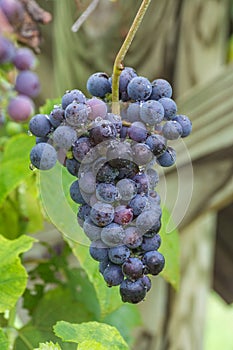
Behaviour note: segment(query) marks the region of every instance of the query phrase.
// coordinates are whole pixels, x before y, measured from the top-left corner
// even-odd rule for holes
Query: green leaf
[[[110,349],[106,346],[104,346],[100,343],[93,340],[88,340],[83,342],[78,345],[78,350],[107,350]]]
[[[29,153],[35,142],[32,137],[24,135],[18,135],[9,139],[6,145],[3,158],[1,163],[0,170],[0,181],[1,185],[0,190],[0,204],[1,206],[4,200],[10,192],[14,190],[23,180],[30,176],[34,173],[29,169]]]
[[[58,164],[55,167],[48,171],[39,173],[38,179],[42,202],[48,216],[54,225],[63,233],[64,237],[69,244],[80,263],[81,267],[85,270],[90,281],[94,286],[98,300],[99,300],[101,312],[101,317],[105,317],[105,316],[118,308],[122,303],[119,293],[118,288],[108,288],[99,272],[98,263],[91,258],[89,252],[89,246],[90,242],[77,223],[77,214],[78,206],[73,204],[69,197],[69,190],[70,184],[74,181],[74,177],[69,174],[66,169],[65,169]]]
[[[71,342],[80,343],[88,341],[92,341],[94,340],[102,345],[107,347],[113,350],[129,350],[128,346],[116,328],[109,325],[103,323],[93,322],[89,322],[78,324],[73,324],[63,321],[59,321],[54,327],[55,334],[59,337],[66,342]]]
[[[26,251],[30,249],[34,240],[34,239],[29,237],[23,236],[13,241],[8,240],[1,236],[0,237],[0,312],[3,312],[12,308],[16,303],[18,299],[23,293],[26,287],[27,279],[27,274],[18,257],[19,254]]]
[[[180,250],[179,235],[177,229],[173,229],[171,232],[167,233],[166,228],[167,223],[171,220],[170,214],[166,208],[163,208],[162,215],[162,227],[160,233],[162,241],[161,246],[159,250],[165,257],[165,267],[161,274],[165,280],[171,284],[176,290],[179,288],[180,278]]]
[[[49,115],[52,110],[56,104],[56,106],[62,105],[61,104],[61,98],[57,98],[53,99],[46,99],[46,103],[38,109],[40,113]]]
[[[62,350],[59,344],[58,343],[54,344],[54,343],[50,341],[51,342],[41,343],[39,344],[39,348],[33,349],[36,350]]]
[[[9,348],[9,342],[3,330],[3,329],[0,328],[0,349],[3,350],[8,350]]]

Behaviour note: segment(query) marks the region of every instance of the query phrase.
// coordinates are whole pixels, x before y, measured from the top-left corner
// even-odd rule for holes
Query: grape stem
[[[119,79],[121,72],[123,68],[123,61],[128,50],[140,25],[143,18],[146,12],[151,1],[152,0],[143,0],[126,37],[116,57],[113,68],[112,83],[112,112],[119,115],[120,114],[119,97]]]

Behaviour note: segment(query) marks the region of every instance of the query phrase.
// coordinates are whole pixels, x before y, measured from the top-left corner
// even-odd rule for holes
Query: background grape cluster
[[[99,262],[99,270],[109,287],[119,286],[122,302],[137,303],[143,300],[151,287],[150,275],[157,275],[163,270],[165,263],[164,257],[158,250],[162,241],[159,232],[161,225],[161,215],[160,198],[155,189],[159,179],[155,166],[168,167],[174,165],[176,158],[175,150],[168,145],[168,141],[188,136],[192,128],[192,124],[187,116],[177,114],[177,106],[172,98],[172,88],[165,79],[157,79],[151,82],[146,78],[138,75],[133,68],[127,67],[122,70],[119,83],[120,105],[121,110],[120,115],[112,114],[111,103],[105,103],[111,100],[112,80],[106,73],[100,72],[91,75],[87,81],[87,89],[92,96],[88,98],[78,89],[67,91],[63,96],[60,105],[55,106],[49,115],[37,114],[30,120],[29,127],[30,131],[36,138],[36,144],[32,149],[30,154],[31,166],[43,170],[50,170],[59,160],[75,178],[70,187],[70,197],[79,205],[77,220],[90,240],[90,256]]]
[[[9,33],[0,33],[0,68],[5,78],[1,83],[1,89],[5,89],[4,94],[6,101],[1,101],[1,110],[2,120],[6,111],[10,119],[18,123],[26,122],[33,113],[34,111],[34,106],[33,99],[40,93],[40,83],[37,74],[33,71],[36,65],[36,58],[32,50],[26,47],[18,47],[14,41],[13,36]],[[17,23],[18,21],[22,21],[24,14],[24,10],[23,6],[19,1],[11,0],[0,0],[0,8],[10,23]]]

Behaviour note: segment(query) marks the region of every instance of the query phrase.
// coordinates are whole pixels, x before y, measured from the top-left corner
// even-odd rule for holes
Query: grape
[[[137,194],[129,203],[129,205],[133,212],[134,216],[137,216],[142,213],[142,211],[146,208],[148,201],[147,197],[143,195],[139,194]]]
[[[130,255],[130,250],[127,246],[123,245],[118,246],[109,248],[108,255],[111,262],[115,264],[122,265],[126,259],[128,259]]]
[[[141,250],[145,252],[149,251],[158,250],[161,244],[161,238],[159,234],[156,234],[152,237],[145,237],[144,235],[142,243],[140,247],[140,251]]]
[[[124,201],[128,201],[132,199],[137,193],[137,186],[135,182],[129,179],[123,179],[119,181],[118,181],[116,185],[118,189],[122,200]]]
[[[44,170],[48,170],[55,166],[57,160],[57,156],[56,151],[52,146],[47,143],[40,143],[35,145],[32,149],[30,153],[30,158],[32,165],[39,169]]]
[[[43,137],[36,137],[36,144],[39,143],[44,142],[42,143],[47,143],[49,141],[49,137],[45,136]]]
[[[159,176],[156,170],[152,168],[148,168],[147,170],[146,168],[146,173],[148,180],[149,184],[149,188],[151,189],[155,189],[153,188],[158,184],[159,180]]]
[[[152,135],[151,135],[146,139],[145,144],[149,147],[151,151],[155,156],[159,156],[165,152],[167,146],[166,145],[166,140],[163,136],[154,134]]]
[[[74,100],[77,103],[84,103],[86,102],[86,98],[84,94],[79,90],[75,89],[74,89],[66,92],[62,97],[62,108],[65,110],[67,106],[73,102]]]
[[[67,123],[71,126],[78,127],[87,123],[88,118],[90,111],[90,107],[83,103],[78,103],[75,101],[74,101],[68,105],[65,110],[65,119]]]
[[[119,82],[119,88],[120,96],[122,101],[126,101],[129,99],[127,91],[127,87],[129,83],[133,78],[137,76],[136,72],[133,68],[129,67],[125,67],[122,71],[120,75]]]
[[[78,221],[81,227],[82,226],[83,226],[84,221],[88,218],[90,214],[91,208],[88,204],[84,204],[80,206],[78,210],[77,217]]]
[[[82,162],[85,157],[90,151],[92,147],[92,145],[89,138],[87,137],[80,137],[73,143],[72,152],[74,157],[77,161]]]
[[[152,92],[150,96],[150,99],[153,100],[159,100],[159,99],[164,97],[171,98],[172,94],[172,88],[168,81],[167,81],[163,79],[156,79],[151,83],[152,87]]]
[[[143,264],[139,258],[135,257],[130,257],[126,260],[125,260],[122,266],[122,270],[125,276],[129,279],[133,281],[134,281],[142,277],[143,275],[143,271],[144,267]]]
[[[114,203],[119,197],[119,193],[117,188],[113,184],[107,183],[101,183],[97,185],[96,190],[96,195],[97,199],[106,203]]]
[[[81,193],[79,185],[79,181],[77,180],[73,182],[70,187],[70,196],[73,201],[79,204],[84,204],[86,203]]]
[[[80,168],[81,163],[80,163],[75,159],[74,158],[70,159],[67,158],[65,164],[68,171],[68,172],[74,176],[78,177],[78,173]]]
[[[125,160],[124,163],[119,169],[119,176],[118,174],[117,179],[132,178],[139,172],[139,168],[137,164],[131,161]]]
[[[96,240],[91,243],[89,250],[92,257],[94,259],[98,261],[103,261],[107,259],[108,258],[108,254],[109,248],[100,240]]]
[[[163,120],[164,116],[164,109],[163,105],[159,102],[154,100],[149,100],[147,101],[142,103],[140,111],[140,117],[142,121],[148,124],[153,126],[160,123]]]
[[[35,114],[37,115],[33,116],[29,123],[29,129],[32,134],[39,137],[44,137],[48,135],[51,129],[51,125],[48,118],[45,114]]]
[[[131,249],[135,249],[139,247],[140,246],[142,242],[142,238],[141,234],[138,229],[134,226],[129,226],[125,228],[125,234],[124,243],[127,247]]]
[[[127,87],[127,92],[130,99],[137,101],[142,101],[148,99],[152,91],[152,87],[151,84],[148,79],[144,77],[138,76],[139,77],[134,77],[129,83]]]
[[[102,72],[98,72],[93,74],[92,74],[87,81],[87,89],[91,95],[92,94],[94,96],[103,98],[106,94],[111,92],[111,85],[109,81],[109,78],[107,74]]]
[[[169,167],[173,165],[175,163],[176,159],[176,153],[175,151],[172,147],[168,147],[164,153],[161,156],[157,157],[157,160],[158,164],[164,167]]]
[[[106,260],[100,261],[99,264],[99,271],[103,276],[104,271],[111,262],[110,261],[107,257]]]
[[[57,106],[54,106],[53,110],[50,113],[49,118],[50,122],[54,128],[57,128],[64,120],[64,111],[61,107]]]
[[[13,58],[15,53],[15,49],[14,46],[11,41],[4,37],[0,35],[0,64],[7,63],[7,62],[11,62]]]
[[[107,107],[104,101],[100,100],[99,98],[94,97],[90,99],[85,103],[91,108],[91,111],[89,113],[89,118],[90,120],[94,120],[98,117],[105,118],[107,113]]]
[[[133,102],[135,103],[130,103],[127,109],[127,118],[126,116],[127,121],[131,122],[131,123],[142,120],[140,118],[140,114],[141,104],[138,102]]]
[[[7,18],[10,23],[13,24],[18,23],[22,21],[24,16],[24,9],[22,5],[19,1],[15,0],[1,0],[0,3],[0,7],[3,12]]]
[[[133,122],[129,128],[128,129],[128,136],[133,140],[137,142],[141,142],[145,141],[148,135],[148,134],[147,130],[144,124],[140,122]]]
[[[115,222],[121,225],[125,225],[132,221],[133,217],[133,212],[131,208],[128,208],[124,205],[120,205],[115,208],[114,221]]]
[[[111,113],[107,113],[106,118],[105,116],[105,120],[107,120],[111,122],[115,127],[117,132],[120,133],[122,126],[122,122],[121,117],[115,114]]]
[[[110,142],[107,148],[107,153],[106,155],[110,165],[119,169],[119,168],[124,167],[124,166],[129,164],[129,161],[132,161],[132,152],[130,143],[126,142],[123,142],[114,140],[115,141]]]
[[[90,171],[86,172],[81,172],[80,174],[79,181],[80,189],[84,192],[90,194],[94,193],[96,189],[96,185],[95,178],[94,174]]]
[[[119,174],[119,170],[117,168],[113,168],[109,163],[105,163],[98,171],[96,176],[96,180],[99,182],[110,183],[114,182],[114,181]]]
[[[183,130],[182,131],[182,126],[176,121],[172,120],[168,120],[163,126],[162,131],[164,137],[169,140],[174,140],[179,138],[182,134]]]
[[[13,60],[13,62],[15,66],[18,70],[29,70],[34,68],[35,67],[35,63],[36,61],[35,56],[32,51],[28,48],[24,47],[20,48],[18,48],[15,53]]]
[[[88,238],[92,241],[95,241],[100,240],[101,236],[101,232],[102,228],[94,224],[90,218],[88,218],[90,217],[86,218],[83,224],[83,229]]]
[[[116,223],[111,223],[107,225],[106,224],[103,228],[101,232],[101,238],[104,243],[109,247],[113,247],[118,245],[122,245],[124,243],[125,233],[125,232],[122,226]],[[105,220],[104,223],[106,222]]]
[[[64,125],[60,126],[53,132],[53,140],[54,142],[57,146],[66,150],[69,150],[77,138],[77,134],[76,131],[69,126],[62,126]]]
[[[145,210],[137,217],[136,222],[136,226],[142,234],[145,233],[152,228],[154,224],[158,221],[161,215],[161,210],[158,206],[157,210]]]
[[[109,139],[115,138],[117,133],[114,124],[109,121],[100,119],[94,123],[92,129],[91,127],[90,134],[89,132],[91,142],[92,142],[96,145],[106,140],[110,140]]]
[[[114,217],[114,209],[112,205],[106,203],[96,202],[91,209],[90,213],[90,217],[93,222],[98,226],[103,227],[108,225],[113,221]]]
[[[19,122],[23,122],[27,121],[34,111],[34,106],[33,102],[29,97],[21,95],[18,95],[18,96],[11,98],[9,102],[7,111],[9,115],[14,121]]]
[[[124,276],[122,272],[121,266],[111,263],[109,264],[108,264],[103,273],[103,276],[105,281],[109,287],[114,286],[120,285],[124,278]]]
[[[143,172],[136,174],[133,178],[133,182],[134,180],[137,185],[137,192],[138,194],[142,194],[147,195],[149,190],[149,183],[147,175]]]
[[[120,285],[120,294],[123,302],[136,303],[138,303],[144,299],[146,295],[147,288],[146,288],[144,283],[141,278],[135,281],[132,281],[128,279],[125,279]]]
[[[151,281],[149,277],[145,275],[141,278],[142,282],[146,288],[147,292],[151,289]]]
[[[173,120],[177,122],[181,125],[182,129],[182,131],[181,138],[186,137],[191,133],[192,129],[192,124],[188,117],[184,115],[177,115]]]
[[[160,99],[159,100],[158,102],[163,105],[164,111],[164,119],[165,119],[169,120],[174,118],[176,116],[177,110],[177,106],[174,100],[165,97]]]
[[[153,154],[150,149],[148,145],[144,143],[137,143],[132,146],[133,158],[135,163],[139,166],[147,164],[153,159]]]
[[[145,253],[142,259],[142,263],[143,262],[145,266],[146,272],[150,274],[155,275],[159,274],[163,269],[165,264],[165,260],[163,255],[159,252],[156,250],[154,251],[150,251]]]
[[[128,127],[126,126],[122,126],[120,133],[120,138],[121,140],[125,140],[128,135]]]
[[[35,97],[39,94],[40,90],[40,85],[39,80],[37,74],[28,70],[24,70],[26,71],[22,71],[17,75],[15,85],[15,90],[20,94],[27,95],[25,96],[31,97]]]

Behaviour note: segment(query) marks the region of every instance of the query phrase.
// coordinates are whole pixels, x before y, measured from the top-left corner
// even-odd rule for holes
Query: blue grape
[[[107,203],[113,203],[119,198],[119,194],[118,190],[115,185],[108,183],[101,183],[97,185],[96,190],[96,198],[101,201]]]
[[[95,203],[91,209],[90,216],[91,220],[98,226],[103,227],[108,225],[113,221],[114,217],[114,207],[111,205],[106,203],[98,202],[96,203]]]
[[[163,120],[165,113],[163,105],[159,102],[154,100],[149,100],[147,101],[142,103],[140,111],[140,116],[141,120],[147,124],[154,126],[154,125],[158,124]]]
[[[132,102],[134,103],[130,103],[127,109],[126,116],[126,120],[132,123],[137,121],[141,121],[140,116],[141,103],[139,102]]]
[[[39,79],[36,73],[33,72],[28,70],[24,70],[19,73],[16,78],[15,85],[15,90],[20,94],[25,95],[29,97],[35,97],[39,94],[40,90],[40,84]]]
[[[152,228],[160,218],[161,214],[161,210],[158,206],[157,209],[158,210],[145,210],[137,217],[136,222],[136,226],[141,233],[142,234],[146,233],[148,230],[152,229]]]
[[[126,259],[128,259],[130,255],[130,250],[127,246],[123,245],[118,246],[109,248],[108,255],[111,262],[115,264],[122,265]]]
[[[172,120],[168,120],[163,126],[162,131],[164,137],[169,140],[174,140],[179,138],[182,134],[183,130],[182,131],[182,126],[176,121]]]
[[[117,176],[117,180],[118,180],[122,179],[127,178],[131,179],[132,178],[139,172],[139,168],[137,164],[135,162],[126,160],[120,164],[122,165],[120,166],[119,167],[119,175]]]
[[[157,163],[163,167],[168,167],[173,166],[176,160],[176,154],[175,150],[171,147],[168,147],[164,153],[161,156],[157,157]]]
[[[105,97],[106,94],[111,92],[111,85],[109,81],[109,78],[107,74],[102,72],[98,72],[93,74],[88,78],[87,83],[87,89],[91,95],[102,98]]]
[[[83,172],[81,170],[79,178],[79,183],[80,189],[84,192],[88,194],[91,194],[95,192],[96,188],[96,183],[94,174],[91,171]]]
[[[136,77],[134,77],[129,83],[127,87],[127,92],[130,99],[137,101],[143,101],[148,99],[152,91],[152,87],[150,82],[147,78],[140,76]]]
[[[37,143],[32,149],[30,153],[30,158],[32,165],[39,169],[44,170],[48,170],[55,166],[57,159],[57,155],[56,151],[53,146],[47,143]]]
[[[137,216],[143,212],[143,211],[146,207],[148,203],[148,200],[146,196],[139,194],[138,194],[129,202],[129,206],[133,211],[134,216]]]
[[[107,265],[103,272],[103,276],[105,281],[109,287],[120,285],[124,278],[124,276],[122,272],[121,266],[111,263]]]
[[[101,232],[102,228],[94,224],[92,220],[91,220],[90,217],[86,218],[83,224],[83,229],[88,238],[92,241],[95,241],[100,240],[101,236]]]
[[[89,249],[90,254],[93,259],[100,262],[100,261],[104,261],[108,258],[108,254],[109,248],[100,240],[95,240],[97,241],[93,241],[90,246]]]
[[[143,172],[140,172],[133,177],[133,182],[134,180],[137,185],[137,192],[138,194],[147,195],[149,190],[149,183],[147,175]]]
[[[47,116],[44,114],[35,114],[37,115],[33,116],[29,123],[29,129],[32,134],[39,137],[44,137],[48,135],[51,129],[51,125],[49,120]]]
[[[164,97],[164,98],[159,99],[158,103],[159,102],[163,106],[164,110],[164,119],[169,120],[173,119],[176,115],[177,111],[177,106],[174,100],[169,98]]]
[[[163,79],[156,79],[151,83],[152,87],[152,92],[150,96],[150,99],[157,100],[164,97],[171,98],[172,94],[172,88],[169,82]]]
[[[100,261],[99,264],[99,271],[103,276],[104,271],[107,267],[107,266],[112,263],[110,261],[107,257],[106,260]]]
[[[90,214],[91,208],[88,204],[84,204],[80,206],[78,210],[77,217],[79,223],[82,228],[83,226],[84,221],[88,218]]]
[[[35,56],[32,51],[28,48],[24,47],[20,48],[18,48],[15,53],[13,60],[13,62],[16,68],[20,70],[29,70],[34,68],[35,64],[36,61]]]
[[[149,185],[149,189],[154,189],[154,187],[158,184],[159,180],[159,176],[156,170],[152,168],[148,168],[147,170],[146,168],[146,174],[148,179]]]
[[[66,92],[62,97],[62,108],[65,110],[67,106],[73,102],[74,100],[77,103],[84,103],[86,102],[86,98],[84,94],[79,90],[78,89],[74,89]]]
[[[159,234],[156,234],[152,237],[147,237],[143,236],[143,240],[141,246],[140,245],[140,250],[142,250],[144,252],[156,250],[158,250],[161,244],[161,238]]]
[[[153,154],[156,156],[158,156],[162,155],[165,151],[167,147],[167,143],[165,138],[163,136],[155,134],[149,135],[145,142],[146,146],[147,144]]]
[[[122,226],[116,223],[111,223],[107,225],[106,224],[103,228],[101,232],[101,238],[104,243],[109,247],[112,247],[124,244],[125,232]]]
[[[83,160],[90,151],[92,149],[92,145],[89,137],[82,137],[84,136],[80,137],[73,143],[72,152],[72,153],[74,157],[77,161],[82,162]]]
[[[142,277],[143,275],[144,266],[140,259],[136,257],[129,257],[129,258],[125,260],[122,266],[122,270],[125,276],[129,279],[133,281],[134,281]]]
[[[120,195],[120,196],[123,201],[128,201],[132,199],[137,193],[137,186],[135,182],[133,180],[129,179],[122,179],[117,182],[116,187],[118,188]]]
[[[47,143],[49,141],[49,137],[45,136],[43,137],[36,137],[36,144],[41,143]]]
[[[68,157],[65,162],[65,165],[68,171],[68,172],[74,176],[78,177],[79,171],[81,165],[82,164],[75,159],[73,158],[69,159]]]
[[[73,201],[79,204],[84,204],[86,203],[84,199],[80,190],[79,183],[79,181],[77,180],[73,182],[70,187],[70,196]]]
[[[144,262],[146,273],[154,275],[158,275],[163,269],[165,265],[165,261],[164,257],[161,253],[156,250],[154,251],[149,251],[145,253],[142,259],[143,264]]]
[[[129,226],[125,228],[125,234],[124,243],[127,247],[131,249],[135,249],[139,247],[141,245],[142,241],[142,236],[138,229],[134,226]]]
[[[78,103],[75,101],[74,101],[68,105],[65,110],[65,119],[68,124],[75,127],[78,127],[86,124],[88,120],[88,118],[90,111],[90,107],[83,103]]]
[[[111,122],[107,120],[103,120],[101,119],[99,120],[94,122],[92,128],[90,129],[89,136],[92,143],[96,145],[102,142],[116,137],[117,133],[115,125]]]
[[[50,113],[49,118],[50,122],[54,128],[57,128],[64,120],[64,110],[62,108],[58,106],[54,106],[53,110]]]
[[[135,70],[133,68],[129,67],[125,67],[122,71],[120,75],[119,82],[119,87],[120,97],[122,101],[128,101],[129,99],[127,91],[127,87],[129,83],[133,78],[137,76],[137,74]]]
[[[139,166],[145,165],[149,163],[153,158],[153,154],[151,151],[151,150],[147,144],[143,143],[135,143],[132,147],[133,159],[135,163]]]
[[[109,163],[105,163],[105,164],[101,166],[97,173],[96,177],[96,181],[99,182],[109,183],[113,183],[116,178],[119,174],[119,170],[117,168],[113,168]]]
[[[129,128],[128,129],[128,136],[133,140],[137,142],[141,142],[145,141],[148,135],[148,132],[144,124],[140,122],[133,122]]]
[[[141,278],[142,282],[146,288],[147,292],[151,289],[151,281],[149,277],[145,275]]]
[[[105,120],[107,120],[111,122],[115,127],[117,132],[120,133],[122,127],[122,123],[121,116],[111,113],[107,113],[106,117],[105,115]]]
[[[182,131],[181,138],[186,137],[191,133],[192,129],[192,124],[190,120],[187,116],[183,115],[177,115],[173,120],[177,122],[181,125],[182,129]]]
[[[128,279],[125,279],[120,285],[120,294],[123,302],[134,303],[138,303],[144,299],[146,295],[147,289],[145,285],[145,283],[141,278],[135,281],[132,281]]]
[[[63,125],[62,125],[55,129],[55,130],[53,133],[53,140],[54,142],[57,146],[66,150],[69,150],[77,138],[77,134],[75,130],[69,126]]]

